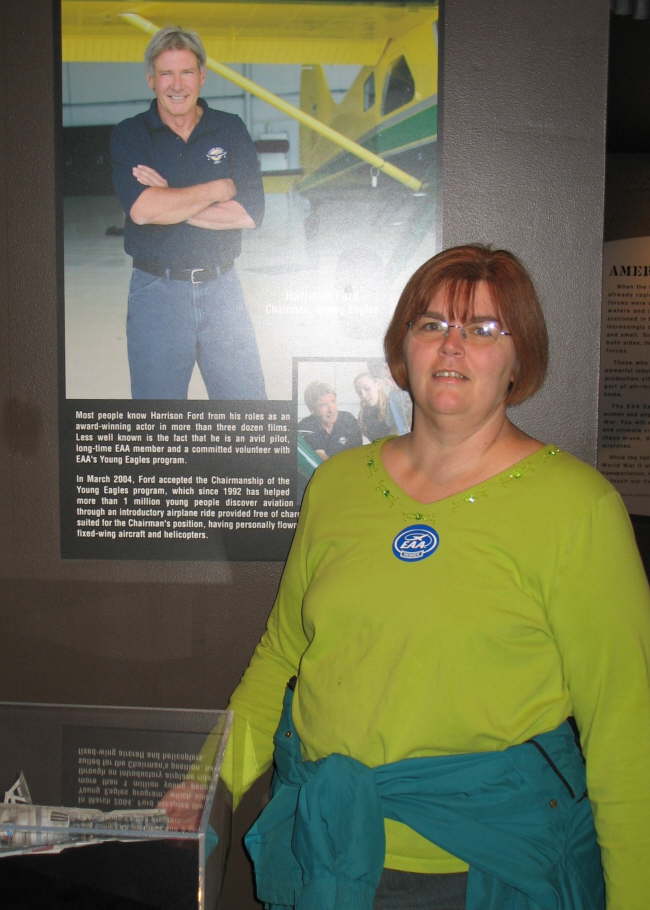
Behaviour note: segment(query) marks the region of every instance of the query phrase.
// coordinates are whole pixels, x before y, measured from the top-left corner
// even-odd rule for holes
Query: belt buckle
[[[190,270],[190,280],[193,285],[198,285],[204,282],[201,280],[195,280],[195,273],[201,273],[206,271],[205,268],[195,268]]]

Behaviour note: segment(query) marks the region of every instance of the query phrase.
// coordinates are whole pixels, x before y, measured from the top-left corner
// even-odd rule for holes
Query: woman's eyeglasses
[[[442,319],[425,313],[407,322],[408,330],[421,341],[435,341],[447,336],[451,328],[457,328],[465,341],[471,344],[482,345],[496,342],[501,335],[511,335],[511,333],[502,329],[500,324],[497,320],[489,319],[475,319],[463,324],[449,323]]]

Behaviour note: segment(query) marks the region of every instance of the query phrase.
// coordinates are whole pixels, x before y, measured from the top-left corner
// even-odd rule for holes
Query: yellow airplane
[[[419,181],[420,186],[395,178],[415,192],[428,182],[431,146],[437,138],[437,45],[433,15],[430,22],[425,21],[399,36],[389,39],[375,64],[363,68],[339,105],[332,99],[322,65],[303,65],[301,83],[301,109],[314,115],[344,135],[352,137],[364,148],[390,161]],[[301,162],[307,176],[299,184],[304,191],[336,181],[349,185],[357,184],[359,168],[364,172],[364,181],[372,184],[374,170],[368,175],[363,166],[369,161],[345,149],[333,148],[329,138],[304,125],[301,129]]]
[[[419,240],[431,235],[437,216],[437,126],[438,118],[437,73],[438,68],[437,5],[410,7],[411,18],[403,12],[402,30],[393,29],[376,61],[362,68],[341,102],[334,102],[321,64],[303,65],[301,77],[301,109],[354,141],[362,150],[334,144],[331,138],[303,123],[300,132],[300,149],[303,174],[294,187],[310,202],[310,211],[305,224],[307,236],[320,241],[320,246],[336,247],[335,237],[340,237],[335,279],[338,290],[357,302],[375,298],[385,277],[403,270]],[[365,155],[365,151],[380,157],[385,166],[377,166]]]

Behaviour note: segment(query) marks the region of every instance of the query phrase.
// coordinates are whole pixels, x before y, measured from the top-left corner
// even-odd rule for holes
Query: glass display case
[[[230,834],[231,801],[219,775],[232,720],[228,711],[0,703],[0,905],[15,908],[64,907],[68,910],[186,910],[216,910]]]

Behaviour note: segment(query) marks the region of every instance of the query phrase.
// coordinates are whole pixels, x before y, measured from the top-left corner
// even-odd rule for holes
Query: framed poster
[[[61,296],[60,416],[62,556],[72,558],[279,560],[287,554],[305,484],[316,465],[339,449],[408,428],[409,404],[385,370],[382,336],[403,284],[418,265],[437,251],[438,2],[194,2],[128,3],[117,0],[59,0],[61,29],[63,289]],[[187,46],[144,58],[151,37],[169,25],[198,34],[206,51],[205,69]],[[153,214],[149,200],[183,200],[210,187],[201,207]],[[192,130],[178,113],[186,102],[199,113]],[[178,66],[178,55],[188,55],[198,74]]]
[[[650,236],[636,236],[607,241],[604,246],[603,267],[603,303],[599,413],[600,417],[598,454],[599,468],[617,488],[631,514],[639,516],[650,516],[650,397]]]

